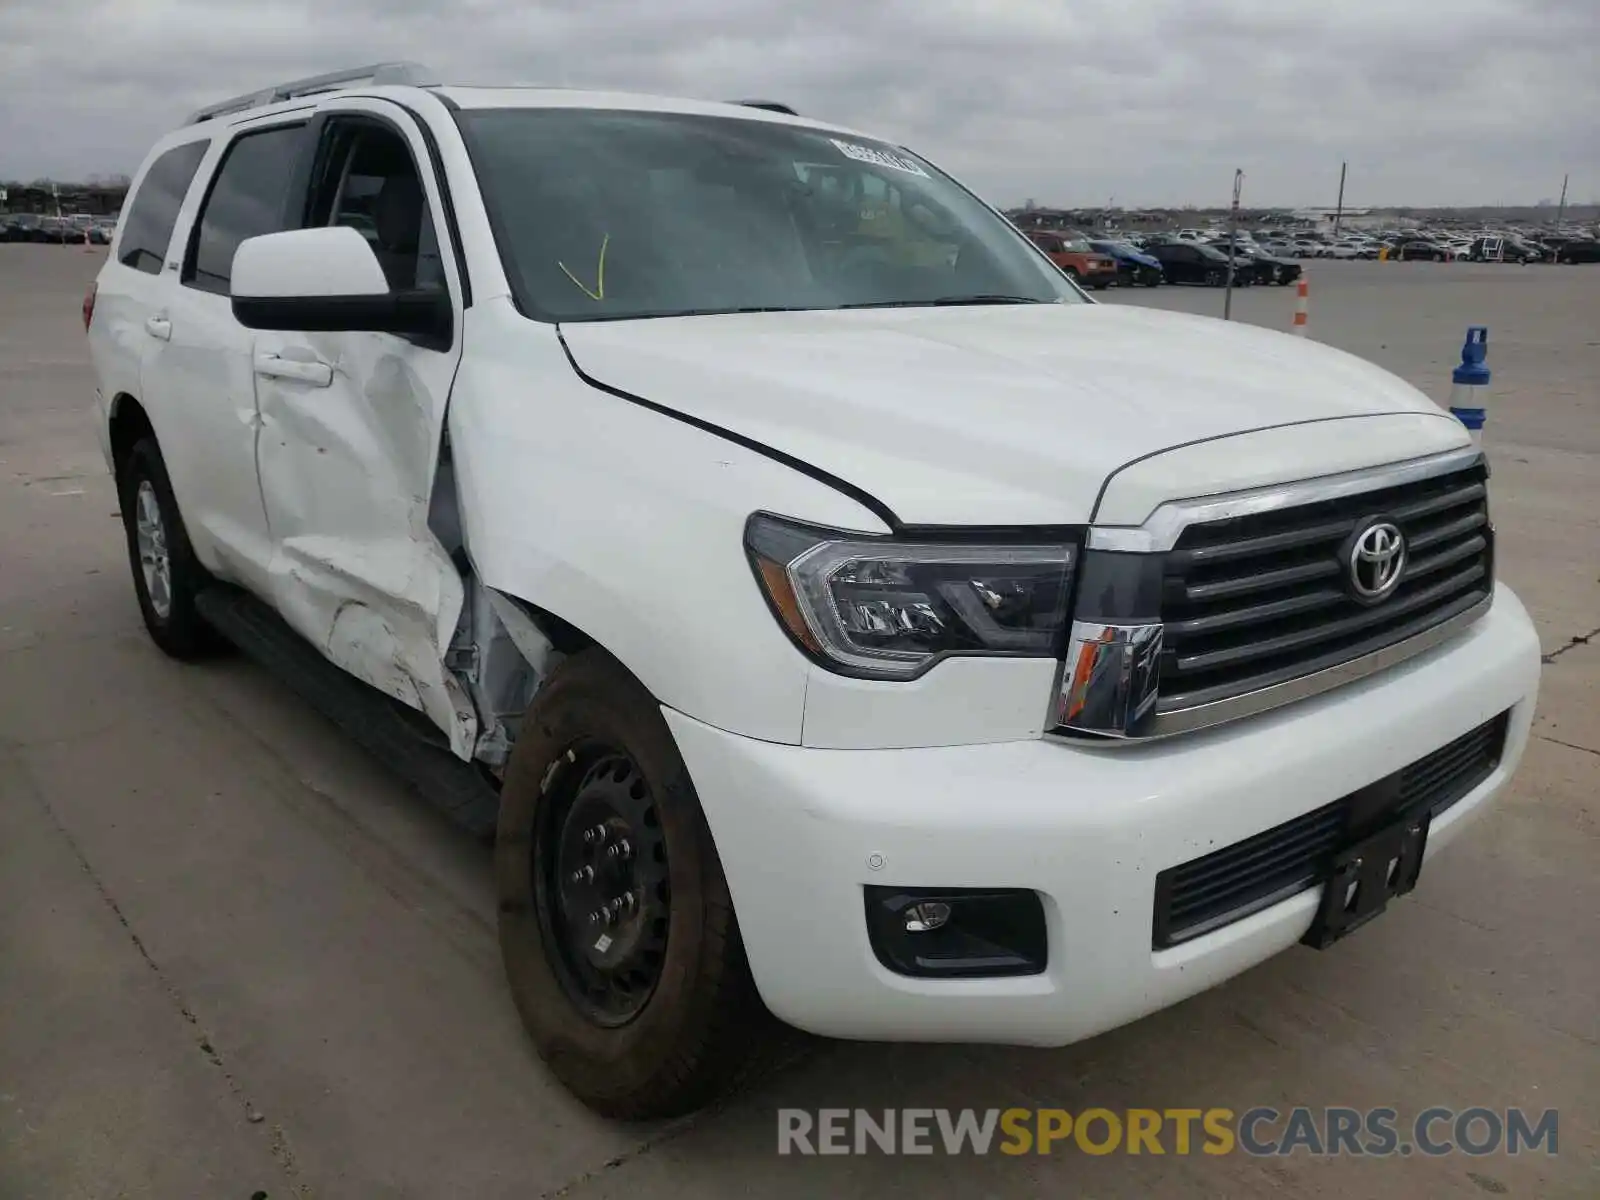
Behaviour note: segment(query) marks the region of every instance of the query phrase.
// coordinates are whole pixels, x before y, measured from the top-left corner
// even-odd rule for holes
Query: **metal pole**
[[[1242,169],[1236,169],[1230,213],[1228,245],[1228,269],[1225,295],[1224,320],[1231,320],[1231,299],[1235,277],[1235,248],[1243,173]]]
[[[1342,163],[1334,226],[1334,236],[1338,237],[1342,221],[1342,207],[1346,181],[1347,163]]]
[[[1555,233],[1559,236],[1561,229],[1564,215],[1564,211],[1569,175],[1564,174],[1555,229]]]

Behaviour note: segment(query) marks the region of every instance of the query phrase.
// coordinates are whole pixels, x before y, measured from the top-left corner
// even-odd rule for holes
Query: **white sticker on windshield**
[[[830,139],[837,148],[846,156],[854,160],[927,178],[927,173],[912,159],[876,148],[850,143],[836,139]]]

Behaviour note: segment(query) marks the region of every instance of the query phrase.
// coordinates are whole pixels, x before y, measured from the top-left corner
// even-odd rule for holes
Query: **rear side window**
[[[193,236],[182,282],[199,289],[228,294],[233,256],[240,243],[248,238],[289,228],[285,203],[302,141],[303,125],[268,129],[243,135],[229,147],[205,201]]]
[[[130,204],[124,219],[118,254],[121,264],[152,274],[160,273],[182,202],[209,145],[209,140],[202,139],[177,146],[163,153],[149,168]]]

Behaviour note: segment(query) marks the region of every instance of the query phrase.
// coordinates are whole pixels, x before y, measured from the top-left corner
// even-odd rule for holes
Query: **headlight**
[[[824,529],[758,513],[747,522],[745,541],[757,577],[773,611],[795,642],[815,660],[839,673],[873,678],[910,679],[949,655],[1059,657],[1063,652],[1071,579],[1077,551],[1070,542],[1050,541],[984,544],[976,541],[910,541]]]

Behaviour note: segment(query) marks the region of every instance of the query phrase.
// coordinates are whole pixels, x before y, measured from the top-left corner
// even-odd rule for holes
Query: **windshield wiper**
[[[1055,302],[1031,297],[1002,294],[973,294],[921,299],[850,303],[838,305],[842,309],[854,309],[991,305],[1010,304],[1049,304]]]

